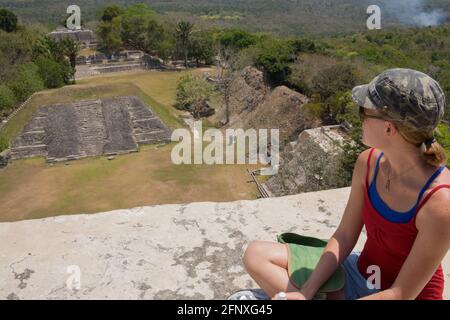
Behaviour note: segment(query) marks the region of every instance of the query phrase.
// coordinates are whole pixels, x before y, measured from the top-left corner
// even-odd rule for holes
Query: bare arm
[[[363,298],[365,300],[394,300],[398,299],[403,300],[415,299],[420,293],[431,278],[439,265],[447,253],[450,246],[450,209],[448,205],[450,202],[450,191],[443,189],[436,192],[424,206],[421,210],[421,215],[418,215],[416,223],[418,232],[415,242],[396,279],[391,288]]]
[[[329,241],[315,269],[308,280],[303,286],[300,291],[307,299],[311,299],[322,285],[326,282],[337,269],[340,264],[346,259],[357,242],[363,226],[362,216],[362,212],[364,197],[364,181],[367,168],[367,163],[368,155],[370,150],[366,150],[360,154],[356,162],[352,178],[351,193],[339,226]]]

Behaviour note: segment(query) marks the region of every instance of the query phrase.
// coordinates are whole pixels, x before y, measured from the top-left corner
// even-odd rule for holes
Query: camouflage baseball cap
[[[368,84],[355,87],[352,92],[353,100],[360,106],[370,109],[382,110],[387,119],[398,121],[406,126],[425,131],[433,131],[443,117],[446,103],[444,93],[437,81],[425,74],[416,70],[397,68],[386,70],[376,77]]]

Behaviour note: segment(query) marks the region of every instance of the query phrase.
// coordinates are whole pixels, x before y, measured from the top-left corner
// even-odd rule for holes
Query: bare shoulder
[[[446,208],[449,207],[450,202],[448,202],[450,199],[450,171],[448,168],[444,168],[444,169],[438,176],[430,187],[424,195],[424,197],[430,192],[437,187],[442,185],[446,185],[447,187],[440,188],[436,191],[433,194],[429,199],[426,205],[432,206],[433,205],[442,206]]]
[[[355,166],[354,175],[357,175],[361,180],[363,185],[365,184],[366,172],[367,174],[369,155],[370,157],[370,163],[369,176],[370,178],[373,171],[375,164],[377,158],[381,152],[381,150],[375,148],[374,147],[371,156],[370,153],[372,148],[368,148],[370,149],[365,150],[359,154]]]
[[[437,225],[446,226],[450,229],[450,171],[446,168],[435,182],[428,192],[424,194],[424,198],[434,188],[440,185],[449,185],[449,187],[441,188],[437,190],[432,194],[419,212],[417,218],[417,228],[426,221],[430,222]]]
[[[445,184],[450,185],[450,170],[446,167],[439,176],[436,180],[438,184]]]
[[[360,153],[358,157],[355,165],[355,169],[362,169],[367,167],[367,164],[370,154],[372,148],[369,148]],[[374,149],[371,157],[373,157],[373,156],[376,151],[376,149]]]

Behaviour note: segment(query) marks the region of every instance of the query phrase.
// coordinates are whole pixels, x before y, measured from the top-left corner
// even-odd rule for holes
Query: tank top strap
[[[372,184],[374,184],[376,180],[377,174],[379,170],[379,165],[381,158],[384,154],[384,152],[381,152],[377,158],[373,174],[373,178],[371,183],[369,185],[369,177],[367,177],[367,181],[368,189],[372,187]],[[376,192],[376,187],[375,190]]]
[[[369,185],[368,181],[369,181],[370,162],[372,154],[375,148],[371,148],[369,154],[367,162],[366,179],[366,189],[368,189]]]
[[[372,183],[376,183],[375,182],[377,175],[377,174],[379,170],[379,165],[381,158],[384,154],[384,152],[381,152],[378,157],[376,163],[375,169],[374,171]]]
[[[426,203],[434,193],[440,189],[445,188],[449,188],[450,190],[450,184],[441,184],[443,185],[439,185],[432,189],[420,203],[418,207],[417,208],[416,212],[418,212]]]
[[[433,174],[428,180],[424,186],[420,191],[418,198],[418,203],[422,197],[424,193],[429,187],[434,180],[435,180],[437,176],[441,174],[441,173],[445,168],[446,167],[445,164],[444,164],[433,173]]]

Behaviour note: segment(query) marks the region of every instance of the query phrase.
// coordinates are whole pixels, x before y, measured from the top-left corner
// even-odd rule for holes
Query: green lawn
[[[170,158],[173,143],[163,146],[152,145],[140,147],[140,152],[117,156],[111,161],[102,156],[52,165],[47,164],[44,158],[36,158],[16,160],[6,167],[0,170],[0,221],[11,221],[38,218],[66,214],[89,213],[147,205],[201,201],[229,201],[257,198],[257,190],[245,169],[255,169],[261,167],[257,165],[174,165]],[[124,95],[136,95],[143,99],[164,122],[173,129],[184,126],[179,117],[182,112],[173,107],[177,81],[186,72],[141,72],[133,74],[116,74],[85,79],[72,86],[40,92],[0,131],[0,136],[11,139],[18,135],[26,123],[30,121],[38,106],[87,99],[105,98]],[[198,69],[189,72],[200,72]]]
[[[45,217],[66,214],[89,213],[148,205],[205,201],[213,201],[217,202],[256,198],[257,192],[254,184],[247,182],[251,179],[246,172],[246,168],[252,169],[258,167],[247,165],[217,165],[213,166],[203,165],[173,165],[170,159],[171,144],[157,148],[155,145],[141,147],[140,152],[117,156],[112,161],[104,157],[95,157],[64,163],[48,165],[43,158],[24,159],[12,162],[8,167],[0,170],[0,221],[12,221]]]

